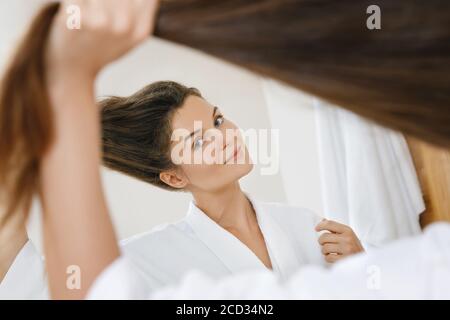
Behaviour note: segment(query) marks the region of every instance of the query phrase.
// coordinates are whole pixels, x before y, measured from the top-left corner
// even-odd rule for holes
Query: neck
[[[254,210],[250,202],[240,187],[239,183],[236,182],[218,191],[212,192],[205,192],[203,191],[192,193],[197,207],[203,211],[207,215],[218,224],[225,229],[237,229],[243,231],[250,230],[257,222]]]

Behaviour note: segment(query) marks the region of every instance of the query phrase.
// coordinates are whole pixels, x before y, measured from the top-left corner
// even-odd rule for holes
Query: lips
[[[241,149],[241,146],[237,146],[239,147],[235,148],[235,150],[233,154],[232,153],[231,157],[228,158],[225,163],[227,163],[233,159],[236,159]]]

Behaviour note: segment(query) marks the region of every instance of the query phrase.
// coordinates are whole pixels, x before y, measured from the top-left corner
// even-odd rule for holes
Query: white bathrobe
[[[325,269],[319,266],[310,266],[299,269],[288,281],[282,281],[273,273],[266,271],[252,272],[232,276],[225,279],[215,280],[196,271],[189,273],[180,285],[155,291],[147,286],[126,257],[119,258],[101,274],[91,288],[88,298],[93,299],[256,299],[427,299],[450,299],[450,223],[436,223],[426,229],[423,235],[397,241],[383,248],[373,250],[368,253],[353,256],[343,260],[330,269]]]
[[[21,299],[32,300],[47,299],[48,295],[47,280],[45,275],[44,264],[42,259],[38,252],[32,243],[28,241],[19,253],[4,278],[0,285],[0,300],[13,299]]]
[[[121,243],[122,251],[148,288],[155,289],[179,283],[188,272],[197,270],[210,277],[216,279],[240,272],[268,270],[252,251],[233,235],[218,225],[191,202],[186,216],[180,222],[159,226],[147,233],[130,238]],[[313,229],[322,218],[308,210],[275,203],[262,203],[249,198],[256,212],[258,222],[267,246],[274,273],[285,279],[289,278],[299,267],[312,264],[326,265],[318,241],[319,234]],[[11,267],[10,274],[0,285],[0,295],[4,298],[45,298],[40,291],[44,280],[43,263],[36,251],[30,244],[23,249]],[[34,260],[31,267],[29,263],[30,259]],[[36,284],[36,289],[31,288]]]
[[[233,235],[217,224],[191,202],[186,217],[177,223],[161,227],[148,233],[131,238],[122,243],[122,250],[128,258],[137,268],[149,287],[156,288],[173,284],[179,282],[188,271],[199,270],[213,278],[218,278],[230,275],[234,273],[255,270],[266,270],[265,266],[257,256],[245,245]],[[260,228],[265,239],[274,272],[284,279],[290,277],[294,271],[304,265],[313,264],[326,265],[318,241],[319,234],[313,228],[321,221],[320,217],[308,210],[275,203],[263,203],[255,201],[249,198],[255,210]]]

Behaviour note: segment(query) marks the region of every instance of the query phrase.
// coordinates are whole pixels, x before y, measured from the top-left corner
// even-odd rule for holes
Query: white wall
[[[101,74],[97,86],[98,95],[128,95],[151,82],[159,80],[173,80],[199,88],[208,100],[220,106],[225,115],[244,129],[253,128],[267,129],[272,127],[280,130],[281,139],[280,143],[281,171],[274,176],[262,176],[257,166],[251,175],[242,180],[243,188],[261,200],[285,202],[310,208],[320,213],[322,209],[320,197],[319,176],[317,165],[317,152],[314,132],[313,109],[306,98],[303,103],[289,101],[289,96],[298,94],[287,87],[278,87],[283,93],[279,96],[286,98],[286,103],[266,95],[260,77],[231,65],[188,49],[159,40],[153,39],[110,67]],[[143,183],[116,173],[105,170],[103,174],[107,196],[120,239],[147,230],[157,224],[177,220],[184,215],[189,196],[160,190]],[[1,0],[0,5],[0,66],[4,63],[16,40],[31,15],[44,0],[23,0],[9,1]],[[40,237],[37,206],[35,207],[30,225],[30,235],[39,246]],[[275,88],[275,95],[281,93]]]
[[[271,79],[262,80],[263,91],[265,95],[269,116],[272,128],[280,129],[280,165],[281,175],[286,194],[287,203],[297,206],[306,207],[322,215],[323,211],[321,189],[321,184],[319,176],[319,166],[318,149],[316,131],[315,110],[313,104],[313,97],[293,88]]]

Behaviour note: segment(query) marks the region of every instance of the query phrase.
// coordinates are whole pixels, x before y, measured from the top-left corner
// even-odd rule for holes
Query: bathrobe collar
[[[244,244],[231,233],[223,228],[210,218],[200,209],[196,206],[194,201],[190,201],[189,207],[186,221],[192,228],[198,237],[224,264],[232,273],[253,269],[267,269],[260,259]],[[284,233],[276,220],[271,217],[269,212],[266,212],[264,206],[247,195],[256,213],[258,222],[266,243],[271,261],[273,270],[283,277],[288,275],[298,264],[296,260],[293,247],[290,241]]]

